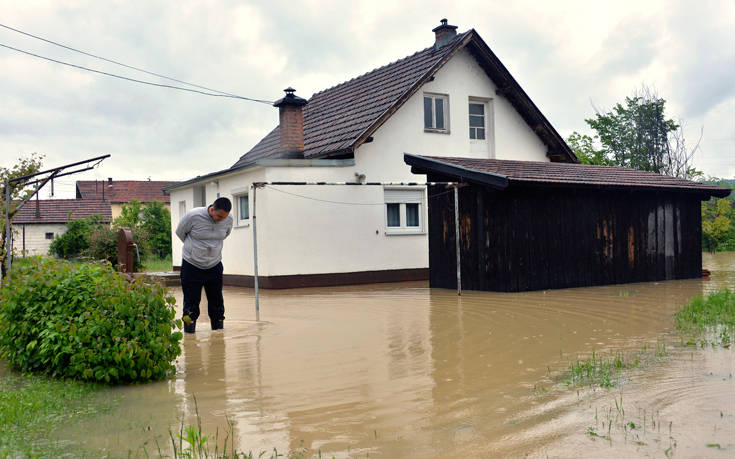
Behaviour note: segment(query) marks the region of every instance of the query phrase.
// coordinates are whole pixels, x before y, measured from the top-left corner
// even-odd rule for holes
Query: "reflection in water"
[[[195,424],[195,396],[205,434],[218,434],[221,445],[230,419],[236,448],[247,451],[308,449],[345,457],[381,456],[386,457],[470,457],[544,455],[560,456],[623,455],[638,452],[660,456],[664,448],[653,440],[648,446],[590,440],[587,428],[594,425],[595,408],[609,403],[613,392],[597,390],[586,395],[550,381],[575,359],[596,352],[636,350],[665,339],[674,344],[671,315],[692,296],[724,286],[735,286],[735,254],[704,255],[705,266],[712,271],[712,278],[522,293],[465,292],[460,298],[451,290],[429,289],[424,282],[262,292],[260,323],[255,322],[252,289],[225,288],[227,318],[224,331],[199,330],[185,338],[174,381],[112,390],[121,406],[104,419],[102,432],[90,438],[87,426],[71,426],[66,438],[84,438],[87,446],[104,445],[121,454],[145,441],[166,443],[169,428],[178,430],[180,422]],[[711,352],[685,350],[671,355],[671,362],[643,372],[624,388],[626,403],[645,402],[659,407],[662,418],[697,420],[697,410],[733,402],[732,381],[718,381],[733,371],[731,351]],[[707,452],[705,444],[682,432],[677,438],[680,450],[696,455]],[[696,449],[685,450],[681,444],[695,441]],[[735,422],[734,411],[726,413],[732,426]],[[550,386],[548,393],[537,390],[543,384]],[[172,291],[181,304],[181,290]]]

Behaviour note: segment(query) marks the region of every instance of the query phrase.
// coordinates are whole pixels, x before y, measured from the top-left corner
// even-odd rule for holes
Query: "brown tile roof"
[[[113,180],[112,182],[106,181],[76,181],[77,194],[77,198],[86,199],[104,199],[114,203],[127,203],[135,199],[143,203],[158,201],[166,203],[170,203],[170,196],[163,193],[162,188],[171,185],[179,183],[175,181],[151,181]]]
[[[447,157],[430,157],[405,154],[404,158],[406,163],[412,166],[412,170],[418,173],[434,172],[439,174],[465,178],[473,182],[473,174],[483,174],[491,180],[498,180],[499,188],[504,188],[502,184],[504,180],[507,186],[531,185],[554,186],[577,186],[601,188],[634,189],[646,188],[699,193],[722,198],[730,193],[729,189],[664,175],[619,167],[586,165],[569,163],[505,160]]]
[[[455,50],[469,32],[456,36],[452,45],[447,45],[435,51],[433,46],[420,51],[415,54],[313,95],[303,110],[304,136],[304,158],[316,157],[349,149],[361,134],[414,86],[422,80],[430,70]],[[277,127],[232,166],[237,167],[261,158],[277,158],[279,154],[279,129]]]
[[[521,114],[529,125],[549,146],[550,158],[560,161],[576,161],[574,154],[513,78],[508,71],[473,29],[456,36],[450,43],[437,50],[432,46],[405,58],[313,95],[304,109],[303,115],[304,131],[304,157],[308,159],[351,153],[412,95],[426,82],[457,52],[466,46],[503,93]],[[233,169],[264,158],[278,158],[281,154],[279,146],[279,129],[277,127],[234,164]]]
[[[106,201],[89,199],[60,199],[56,200],[38,200],[38,208],[40,217],[35,216],[37,208],[35,200],[28,201],[18,212],[13,220],[14,224],[66,223],[69,219],[69,212],[71,212],[71,220],[87,217],[94,214],[101,215],[104,223],[109,223],[111,220],[111,211],[110,202]]]

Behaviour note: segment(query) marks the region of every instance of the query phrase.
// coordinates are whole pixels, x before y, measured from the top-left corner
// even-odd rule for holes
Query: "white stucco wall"
[[[546,155],[547,147],[530,128],[507,100],[495,95],[496,86],[468,52],[463,50],[438,71],[433,81],[427,83],[373,134],[374,141],[360,146],[355,153],[356,170],[365,174],[368,181],[406,180],[418,180],[419,176],[410,173],[410,168],[403,161],[403,153],[431,156],[473,157],[538,161],[550,161]],[[473,151],[469,137],[469,119],[468,106],[470,99],[489,99],[493,112],[494,125],[487,129],[494,135],[487,141],[493,145],[484,152]],[[450,134],[423,131],[423,93],[448,94]]]
[[[360,146],[355,153],[355,165],[346,167],[258,167],[199,183],[206,186],[208,204],[219,194],[233,199],[238,191],[248,190],[253,181],[355,181],[355,173],[363,174],[371,182],[403,181],[424,182],[426,177],[412,174],[403,160],[403,152],[431,156],[492,157],[500,159],[547,161],[546,147],[505,99],[495,95],[496,87],[470,54],[463,50],[443,67],[431,81],[415,94],[373,134],[373,141]],[[396,235],[388,232],[383,186],[276,186],[257,190],[259,274],[265,276],[330,273],[416,268],[428,268],[427,201],[421,203],[421,226],[417,233]],[[253,275],[252,225],[235,227],[224,245],[223,262],[227,274]],[[448,95],[450,133],[423,132],[423,92]],[[471,99],[487,100],[492,111],[487,148],[479,148],[470,142],[468,105]],[[193,187],[171,191],[172,230],[179,221],[179,201],[185,201],[187,211],[193,207]],[[181,242],[173,235],[174,264],[179,266],[181,258]]]
[[[46,239],[46,233],[53,233],[54,238],[64,234],[67,230],[66,224],[17,224],[12,227],[14,232],[13,243],[14,245],[13,249],[15,256],[22,256],[24,245],[24,227],[25,229],[25,256],[42,255],[47,255],[52,241],[52,239]]]

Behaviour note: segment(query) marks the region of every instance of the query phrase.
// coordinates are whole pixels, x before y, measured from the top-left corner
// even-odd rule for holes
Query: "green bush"
[[[89,239],[90,231],[103,226],[102,217],[98,215],[92,215],[84,218],[67,221],[67,232],[53,239],[50,248],[50,253],[62,258],[68,259],[85,255],[89,248]]]
[[[88,236],[88,248],[87,253],[91,258],[99,260],[106,260],[116,267],[118,259],[118,249],[117,244],[118,232],[109,227],[104,225],[100,225],[90,229]]]
[[[175,320],[174,301],[164,286],[147,284],[140,279],[130,283],[107,263],[73,264],[60,260],[35,257],[16,265],[5,280],[0,295],[0,355],[18,370],[105,383],[129,383],[163,379],[175,371],[172,361],[181,353],[179,343],[182,337],[180,320]]]

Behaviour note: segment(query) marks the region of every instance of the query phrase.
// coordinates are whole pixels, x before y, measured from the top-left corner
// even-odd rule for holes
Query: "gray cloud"
[[[619,101],[643,81],[653,84],[680,114],[707,129],[705,139],[730,137],[729,124],[712,121],[724,115],[717,109],[735,98],[735,49],[730,33],[735,22],[732,11],[673,2],[664,9],[639,16],[637,4],[619,5],[619,22],[604,21],[609,11],[565,3],[470,1],[455,5],[434,1],[380,2],[302,1],[245,2],[230,0],[195,3],[154,0],[144,3],[78,1],[74,3],[47,1],[29,5],[20,1],[5,7],[3,22],[81,49],[184,80],[250,97],[272,99],[280,98],[283,88],[292,84],[304,97],[432,45],[432,29],[444,15],[462,31],[475,27],[561,134],[584,129],[584,118],[591,117],[590,97],[605,107]],[[184,179],[228,167],[278,123],[274,107],[243,101],[218,99],[134,84],[63,68],[0,48],[0,163],[7,164],[21,153],[46,152],[46,165],[57,164],[101,153],[114,155],[94,174],[124,178]],[[91,59],[0,30],[0,42],[100,69],[162,83],[166,81]],[[717,170],[733,143],[706,142],[707,167]],[[588,42],[601,44],[591,52]]]

